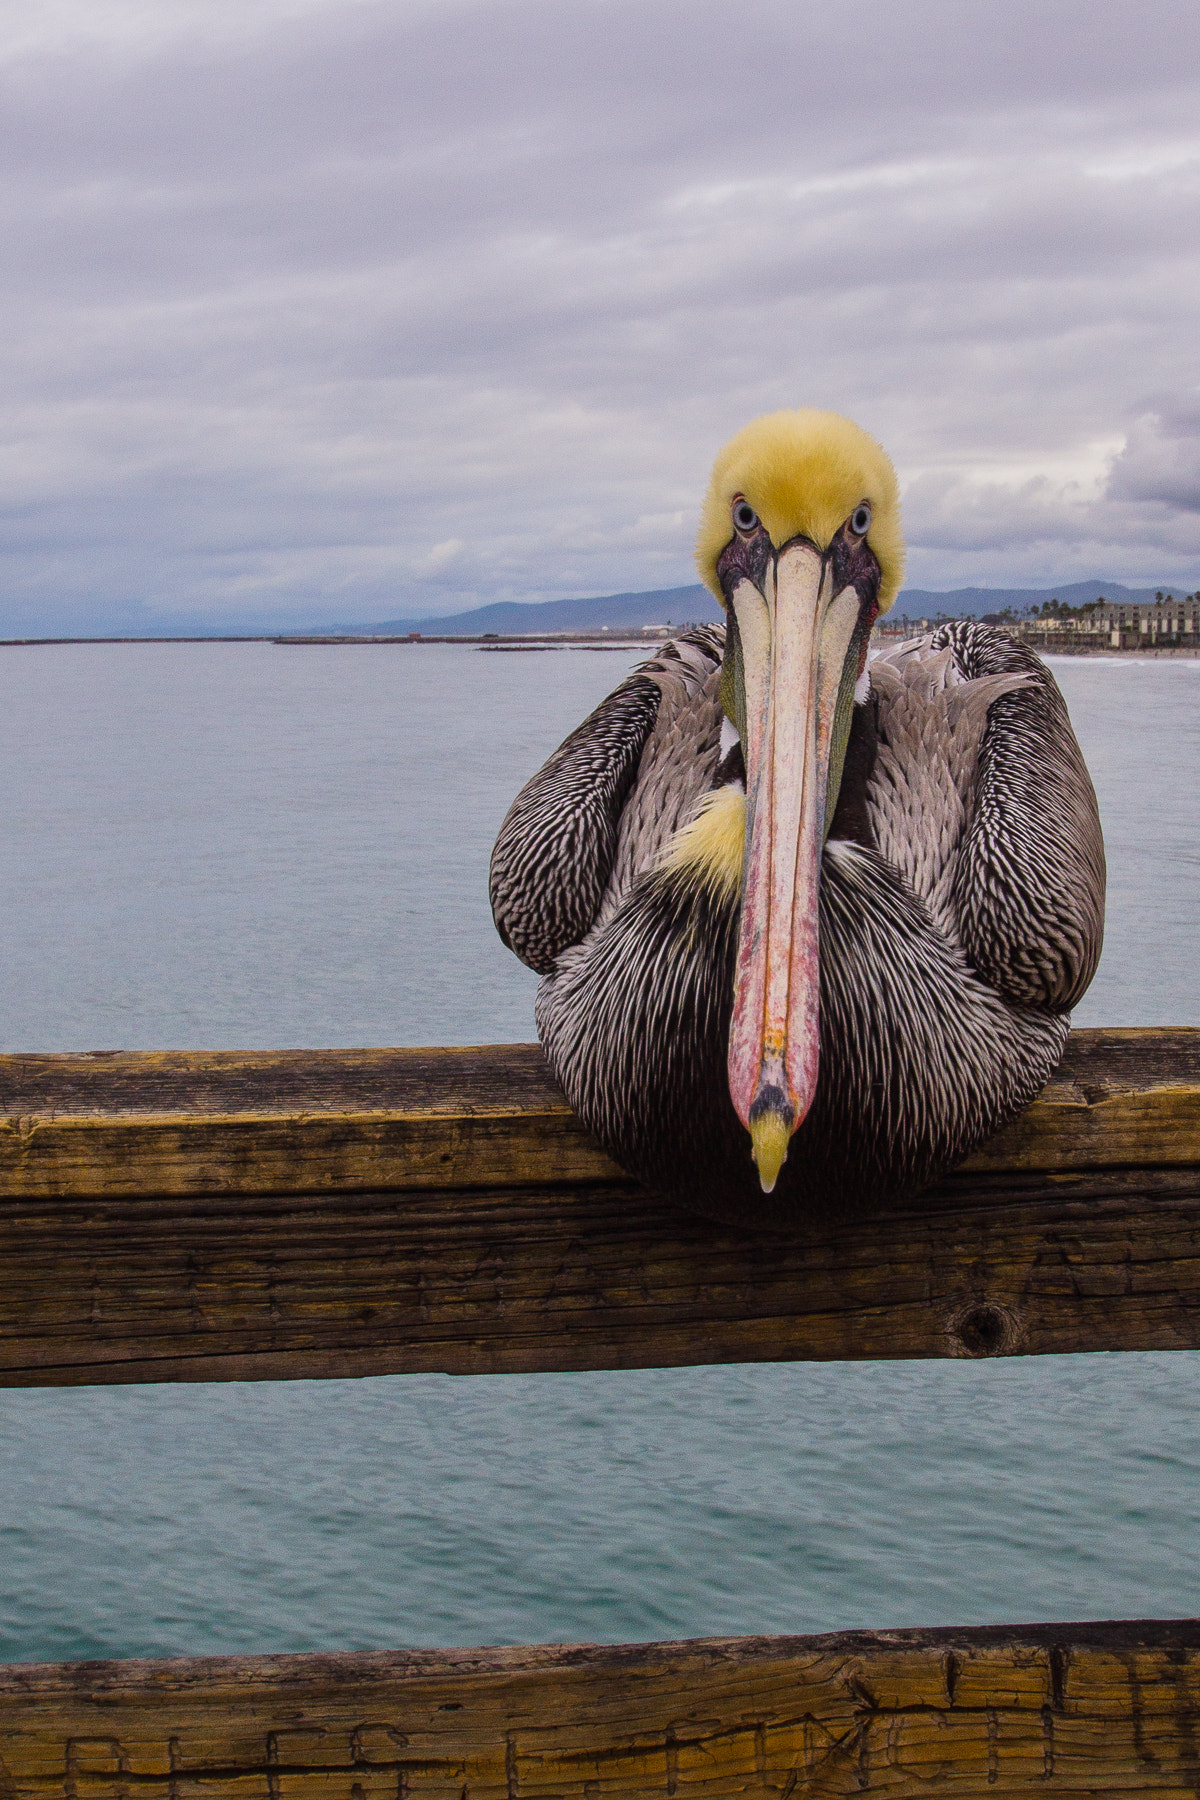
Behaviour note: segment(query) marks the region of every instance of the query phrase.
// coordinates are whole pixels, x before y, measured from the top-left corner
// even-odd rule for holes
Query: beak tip
[[[792,1131],[791,1120],[772,1108],[763,1110],[752,1122],[749,1127],[752,1148],[751,1153],[758,1170],[761,1188],[765,1195],[772,1193],[787,1155]]]

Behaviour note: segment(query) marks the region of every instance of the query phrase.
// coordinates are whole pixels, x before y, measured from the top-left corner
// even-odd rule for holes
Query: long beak
[[[772,1192],[793,1133],[806,1116],[816,1090],[819,1062],[819,879],[834,721],[845,663],[858,616],[858,597],[851,588],[834,596],[828,563],[813,546],[799,540],[779,552],[762,592],[743,579],[732,597],[743,647],[746,711],[747,826],[740,931],[728,1065],[731,1096],[738,1115],[749,1131],[763,1191]]]

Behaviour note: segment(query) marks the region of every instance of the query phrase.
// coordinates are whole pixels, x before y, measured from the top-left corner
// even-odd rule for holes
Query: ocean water
[[[766,1366],[457,1380],[445,1378],[0,1392],[0,1659],[15,1660],[648,1637],[1106,1616],[1173,1616],[1200,1611],[1200,1359],[1182,1354],[931,1363]],[[5,950],[0,1047],[9,1050],[447,1043],[530,1038],[535,981],[495,939],[486,902],[486,854],[518,784],[634,661],[627,651],[486,652],[441,646],[132,645],[9,649],[0,653],[0,754],[5,796],[0,891]],[[1077,1024],[1200,1024],[1200,962],[1193,945],[1199,854],[1200,662],[1121,658],[1054,661],[1100,795],[1110,862],[1108,948]]]

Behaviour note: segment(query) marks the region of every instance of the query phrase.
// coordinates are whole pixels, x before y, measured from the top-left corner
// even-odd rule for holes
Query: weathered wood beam
[[[969,1796],[1194,1794],[1200,1783],[1200,1623],[1188,1621],[842,1634],[814,1637],[728,1639],[609,1648],[589,1646],[31,1666],[0,1669],[0,1770],[10,1800],[452,1800],[730,1800],[730,1796],[825,1797],[860,1794]]]
[[[621,1179],[621,1173],[595,1146],[567,1105],[536,1044],[461,1049],[114,1053],[0,1057],[0,1195],[34,1197],[153,1196],[486,1187],[534,1182]]]
[[[122,1053],[0,1056],[0,1195],[35,1197],[154,1196],[482,1187],[621,1179],[619,1170],[600,1152],[571,1112],[535,1044],[461,1049]],[[1072,1036],[1062,1065],[1033,1106],[966,1166],[970,1169],[1007,1172],[1192,1166],[1200,1162],[1200,1030],[1079,1031]]]
[[[621,1180],[580,1131],[533,1050],[6,1059],[10,1142],[0,1190],[0,1383],[7,1385],[302,1377],[438,1370],[460,1373],[630,1367],[751,1360],[941,1356],[1200,1347],[1200,1032],[1080,1033],[1040,1102],[943,1186],[880,1217],[774,1235],[718,1228]]]

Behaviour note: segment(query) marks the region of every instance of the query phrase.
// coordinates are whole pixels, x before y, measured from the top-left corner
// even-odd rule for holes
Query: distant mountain
[[[114,611],[101,616],[54,612],[6,617],[0,605],[0,639],[231,637],[321,637],[329,635],[402,635],[414,630],[425,635],[478,636],[488,632],[510,635],[638,629],[644,626],[718,621],[723,615],[707,588],[698,583],[678,587],[569,600],[494,603],[448,615],[394,618],[371,624],[304,624],[261,615],[161,614],[151,619],[146,609],[123,614]],[[893,616],[914,621],[1039,607],[1051,597],[1075,606],[1101,598],[1127,603],[1153,601],[1157,588],[1133,589],[1112,581],[1095,580],[1035,589],[974,587],[942,592],[910,587],[900,593]],[[1163,582],[1162,590],[1179,596],[1191,589]]]
[[[476,635],[492,631],[505,635],[550,632],[595,631],[605,627],[630,629],[653,624],[717,621],[724,615],[706,587],[698,583],[683,587],[613,595],[588,599],[560,600],[537,603],[508,602],[494,603],[464,612],[433,617],[397,619],[351,629],[374,634],[389,634],[415,631],[439,635]]]
[[[393,619],[371,624],[339,627],[335,630],[368,635],[393,635],[416,631],[426,635],[477,636],[487,632],[514,635],[638,628],[649,625],[720,621],[722,611],[706,587],[698,583],[687,586],[582,599],[541,602],[500,602],[449,615]],[[1074,607],[1101,598],[1128,603],[1154,601],[1156,588],[1133,590],[1118,583],[1095,580],[1038,589],[972,587],[945,592],[912,588],[903,589],[892,611],[897,618],[975,617],[1007,609],[1024,610],[1054,598]]]

